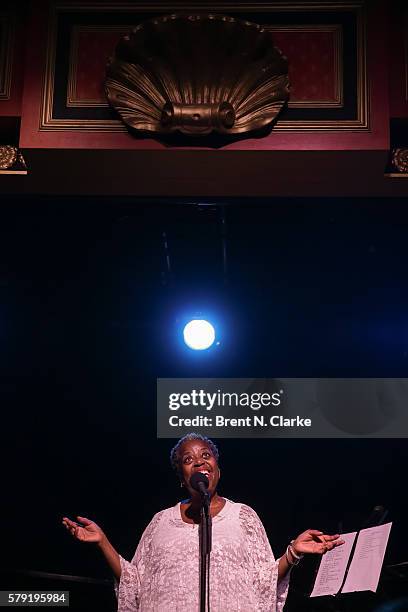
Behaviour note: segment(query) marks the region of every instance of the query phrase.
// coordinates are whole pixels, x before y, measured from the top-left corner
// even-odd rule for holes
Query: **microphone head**
[[[388,512],[383,506],[379,505],[375,506],[369,516],[363,524],[362,528],[366,528],[381,525],[388,513]]]
[[[206,475],[200,472],[196,472],[191,476],[190,481],[190,485],[194,490],[198,491],[202,490],[203,484],[206,490],[209,486],[209,481]],[[200,486],[201,483],[201,488]]]

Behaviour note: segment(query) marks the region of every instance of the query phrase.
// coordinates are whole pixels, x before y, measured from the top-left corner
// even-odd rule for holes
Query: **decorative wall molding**
[[[10,100],[11,96],[12,69],[13,57],[13,45],[15,29],[15,18],[9,13],[0,13],[0,101],[5,100]]]
[[[187,8],[192,11],[209,11],[232,14],[245,20],[247,12],[254,17],[259,13],[258,23],[262,23],[265,28],[311,28],[309,15],[313,15],[312,30],[330,26],[336,39],[337,95],[334,100],[303,101],[290,105],[273,129],[278,132],[339,132],[344,131],[369,132],[369,103],[366,58],[366,28],[364,3],[358,1],[331,3],[325,2],[233,3],[223,3],[212,6],[206,3],[190,3]],[[75,90],[74,78],[75,72],[75,43],[67,44],[67,55],[70,47],[73,65],[68,67],[65,82],[69,84],[63,101],[57,100],[55,79],[60,77],[60,63],[56,63],[57,45],[60,41],[58,31],[62,31],[61,22],[68,30],[67,21],[71,15],[76,30],[71,27],[74,39],[82,27],[97,28],[106,28],[107,24],[103,22],[103,15],[108,15],[106,22],[113,23],[112,14],[116,19],[115,28],[121,29],[124,21],[129,22],[129,29],[152,14],[162,15],[170,12],[186,10],[186,4],[165,2],[112,4],[97,2],[85,4],[55,4],[50,15],[47,61],[44,82],[39,129],[43,131],[123,132],[127,129],[106,107],[103,102],[92,98],[81,100]],[[353,64],[351,72],[342,62],[346,56]],[[353,73],[353,81],[346,82],[340,75]],[[299,15],[306,15],[308,23],[299,23]],[[319,17],[324,11],[325,23],[319,23]],[[126,14],[127,20],[120,19]],[[350,31],[355,37],[352,41]],[[89,25],[91,19],[95,22]]]
[[[405,7],[404,17],[403,22],[404,20],[403,34],[404,38],[403,42],[404,62],[404,68],[405,98],[405,102],[408,103],[408,9]]]

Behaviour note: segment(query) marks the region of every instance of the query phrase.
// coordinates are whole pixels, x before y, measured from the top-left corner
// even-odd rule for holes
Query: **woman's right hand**
[[[76,539],[83,542],[101,543],[105,535],[101,528],[94,522],[84,517],[78,516],[77,517],[78,522],[75,522],[66,517],[63,517],[62,522],[63,524],[72,535]]]

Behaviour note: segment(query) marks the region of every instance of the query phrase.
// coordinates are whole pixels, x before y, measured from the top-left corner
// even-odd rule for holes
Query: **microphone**
[[[201,493],[203,498],[208,498],[208,493],[209,481],[206,475],[200,472],[195,472],[190,479],[190,486],[195,490]]]
[[[381,525],[388,513],[388,511],[383,506],[379,505],[374,507],[371,513],[368,518],[364,522],[362,528],[366,528]]]

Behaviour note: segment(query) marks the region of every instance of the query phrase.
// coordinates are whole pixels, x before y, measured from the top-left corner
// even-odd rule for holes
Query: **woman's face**
[[[178,451],[178,454],[181,476],[183,483],[187,488],[191,494],[195,493],[190,486],[189,482],[192,475],[197,472],[205,473],[209,481],[209,486],[208,490],[211,496],[216,490],[219,479],[219,470],[217,462],[211,449],[208,444],[201,440],[188,440],[182,444]]]

